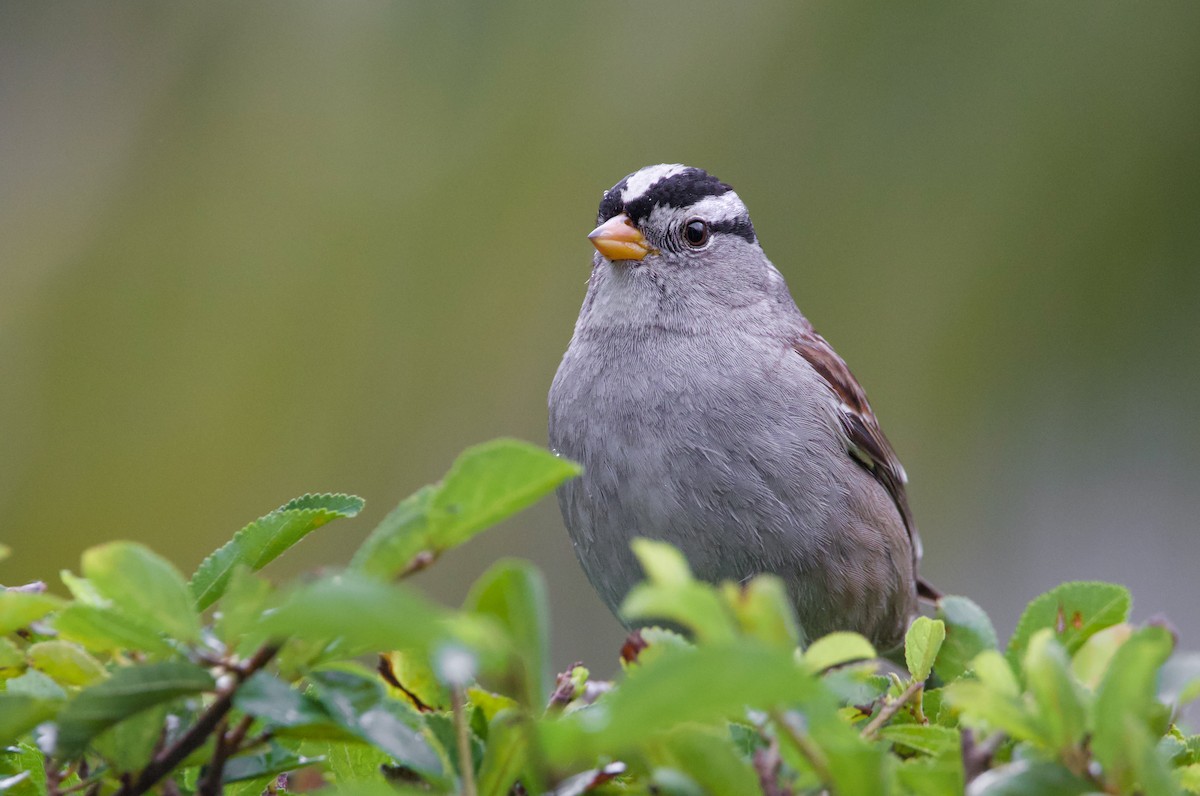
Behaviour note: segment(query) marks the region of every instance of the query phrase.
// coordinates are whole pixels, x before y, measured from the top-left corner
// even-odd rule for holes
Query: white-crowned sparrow
[[[664,540],[680,548],[699,578],[743,581],[758,573],[774,573],[786,581],[808,640],[838,629],[859,631],[883,650],[897,647],[915,610],[917,592],[933,594],[915,575],[921,549],[905,493],[906,475],[851,371],[796,307],[783,279],[761,249],[746,207],[732,188],[699,169],[666,164],[646,167],[626,177],[603,195],[596,229],[588,235],[597,251],[579,319],[549,394],[549,437],[555,451],[584,465],[583,475],[559,488],[559,505],[584,571],[613,611],[642,575],[628,542],[638,535]]]

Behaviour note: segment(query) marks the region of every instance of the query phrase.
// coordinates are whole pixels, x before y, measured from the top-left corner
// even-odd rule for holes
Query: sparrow
[[[601,598],[616,614],[629,589],[644,576],[629,546],[636,536],[666,541],[682,551],[698,579],[743,582],[767,572],[784,580],[808,641],[840,629],[862,633],[881,651],[897,649],[916,610],[918,593],[933,598],[937,592],[916,576],[922,548],[906,494],[906,474],[853,374],[797,307],[782,276],[764,253],[745,205],[733,188],[698,168],[663,163],[638,169],[603,194],[596,227],[588,236],[595,249],[588,286],[574,332],[548,394],[551,449],[583,465],[583,474],[557,489],[558,502],[580,563]]]

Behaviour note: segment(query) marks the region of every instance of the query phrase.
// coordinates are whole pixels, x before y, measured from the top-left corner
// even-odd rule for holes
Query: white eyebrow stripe
[[[735,192],[729,191],[719,196],[707,196],[687,208],[688,215],[695,215],[711,223],[737,219],[748,215],[747,209]]]
[[[646,167],[631,175],[627,180],[626,185],[621,194],[622,203],[626,204],[642,196],[656,183],[661,180],[680,173],[688,168],[681,164],[660,164]]]
[[[710,224],[718,224],[739,219],[748,219],[748,210],[734,191],[730,191],[720,196],[707,196],[686,207],[655,206],[646,219],[646,223],[651,227],[664,228],[697,216]]]

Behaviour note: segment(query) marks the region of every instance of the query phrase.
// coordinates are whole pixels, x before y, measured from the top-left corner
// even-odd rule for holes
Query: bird
[[[664,541],[680,549],[698,579],[743,582],[763,573],[776,574],[786,585],[805,639],[810,641],[837,630],[860,632],[880,650],[897,650],[917,610],[918,597],[936,599],[938,591],[917,575],[923,549],[907,498],[905,471],[850,369],[798,308],[784,279],[763,250],[745,204],[732,187],[703,170],[679,164],[657,164],[633,172],[604,192],[590,240],[595,250],[582,308],[548,394],[548,431],[551,450],[582,465],[582,475],[556,489],[560,510],[582,568],[600,597],[616,615],[629,590],[644,577],[629,544],[638,536]]]

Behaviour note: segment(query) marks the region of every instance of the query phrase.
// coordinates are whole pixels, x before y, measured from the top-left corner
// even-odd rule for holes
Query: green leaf
[[[98,606],[104,606],[109,602],[102,596],[92,583],[85,578],[75,575],[68,570],[64,569],[60,571],[60,577],[77,603]]]
[[[150,760],[163,735],[168,708],[167,704],[159,704],[124,719],[100,733],[91,742],[92,747],[119,772],[136,772],[145,766]]]
[[[7,691],[11,694],[22,694],[45,700],[56,701],[64,701],[67,696],[66,690],[52,679],[43,673],[30,669],[20,676],[7,681]]]
[[[580,474],[579,466],[535,446],[517,440],[499,439],[465,450],[453,464],[440,484],[424,488],[402,502],[372,533],[353,558],[351,566],[376,577],[391,578],[404,573],[421,553],[435,556],[467,541],[476,534],[534,503],[561,483]]]
[[[405,574],[418,555],[425,553],[432,555],[436,554],[431,537],[428,513],[433,497],[437,490],[437,486],[425,486],[398,504],[371,533],[356,552],[351,561],[351,568],[379,578],[390,579]]]
[[[530,563],[512,559],[504,559],[491,566],[472,587],[465,604],[466,609],[494,617],[507,632],[519,654],[512,663],[519,668],[519,679],[522,685],[518,698],[526,705],[536,709],[544,708],[548,700],[550,680],[549,661],[549,614],[544,578]]]
[[[270,744],[266,750],[253,754],[246,754],[228,760],[223,773],[222,783],[240,782],[273,776],[304,767],[318,759],[297,754],[276,744]]]
[[[0,748],[0,792],[8,796],[47,796],[47,785],[45,773],[45,757],[36,747],[23,743],[7,749]],[[69,776],[63,784],[70,784]]]
[[[879,733],[882,738],[893,743],[902,745],[931,756],[957,756],[961,754],[961,739],[959,731],[955,728],[932,725],[910,724],[892,724],[882,728]]]
[[[261,796],[265,793],[270,793],[269,788],[275,784],[276,776],[268,775],[263,777],[222,784],[222,796]],[[284,787],[275,792],[280,796],[290,796],[291,792]]]
[[[721,592],[726,604],[732,612],[743,635],[794,650],[800,643],[801,635],[792,600],[782,579],[772,575],[757,575],[746,583],[738,584],[726,582],[721,585]]]
[[[1162,701],[1178,707],[1184,705],[1200,696],[1200,652],[1173,655],[1162,668],[1159,686],[1159,696]]]
[[[40,619],[64,603],[60,598],[44,593],[0,589],[0,637],[26,627],[31,623]]]
[[[1126,753],[1131,765],[1131,774],[1122,788],[1132,788],[1135,782],[1140,794],[1147,796],[1177,796],[1180,792],[1175,782],[1167,760],[1162,756],[1156,746],[1154,739],[1143,724],[1131,716],[1125,722]]]
[[[454,462],[430,504],[429,512],[433,541],[437,549],[447,549],[465,542],[475,534],[528,507],[562,483],[582,473],[580,466],[534,445],[514,439],[498,439],[468,449]]]
[[[193,642],[199,639],[200,622],[182,576],[170,563],[139,543],[115,542],[91,548],[84,553],[82,563],[83,573],[100,593],[111,601],[120,612],[163,631],[173,638]]]
[[[230,648],[236,650],[241,654],[250,655],[254,639],[248,637],[267,607],[272,594],[270,582],[253,575],[247,566],[239,565],[234,568],[229,577],[220,611],[216,615],[214,629],[218,637]]]
[[[324,796],[427,796],[431,792],[426,788],[419,786],[400,786],[376,779],[376,781],[363,780],[350,782],[346,785],[339,785],[333,788],[324,788],[319,792]],[[229,794],[226,796],[258,796],[258,794]],[[438,791],[439,795],[445,791]]]
[[[846,631],[836,631],[817,640],[808,646],[803,655],[804,664],[809,671],[816,673],[857,660],[872,659],[877,657],[877,652],[865,637],[857,633]]]
[[[926,680],[930,675],[934,664],[946,635],[945,623],[919,615],[908,629],[905,640],[905,657],[907,666],[914,680]]]
[[[998,641],[996,632],[988,616],[976,603],[963,596],[947,596],[938,601],[936,617],[945,623],[945,640],[938,656],[936,669],[943,681],[948,682],[961,676],[967,669],[971,661],[981,652],[987,649],[998,649]]]
[[[61,685],[80,686],[88,685],[108,675],[102,664],[91,656],[80,646],[69,641],[53,640],[37,643],[29,647],[27,653],[32,666],[48,675]]]
[[[317,671],[310,676],[314,686],[312,693],[335,723],[390,755],[399,763],[411,769],[438,786],[448,782],[443,754],[438,751],[432,736],[424,726],[419,715],[400,702],[386,698],[381,685],[376,681],[345,671]]]
[[[22,693],[0,693],[0,746],[10,744],[41,723],[53,717],[58,711],[62,704],[61,700],[46,699]]]
[[[970,669],[977,679],[990,689],[1003,696],[1017,697],[1021,692],[1021,687],[1007,659],[996,650],[986,650],[977,656],[970,664]]]
[[[197,610],[204,610],[219,598],[225,591],[234,568],[242,564],[255,572],[275,559],[314,530],[336,519],[357,516],[364,504],[363,499],[352,495],[336,493],[332,494],[308,494],[295,499],[244,527],[230,541],[206,558],[197,569],[189,585]]]
[[[1124,789],[1130,787],[1135,780],[1137,767],[1145,765],[1144,755],[1138,756],[1143,736],[1160,737],[1166,728],[1168,718],[1167,711],[1156,699],[1156,686],[1160,669],[1171,653],[1173,641],[1169,632],[1162,627],[1150,626],[1137,631],[1115,652],[1107,672],[1096,691],[1094,732],[1091,747],[1098,761],[1104,766],[1106,777]]]
[[[1175,775],[1179,786],[1188,793],[1193,794],[1200,794],[1200,764],[1194,763],[1176,769]]]
[[[1053,630],[1046,628],[1038,631],[1030,638],[1024,661],[1024,670],[1028,686],[1037,704],[1041,723],[1053,748],[1057,750],[1072,750],[1082,741],[1087,729],[1087,711],[1082,690],[1071,675],[1068,654],[1057,641]]]
[[[427,731],[436,742],[435,746],[443,751],[447,765],[447,770],[457,772],[461,778],[464,769],[458,746],[458,735],[452,714],[431,712],[420,715]],[[473,772],[477,771],[485,752],[484,743],[478,735],[467,729],[468,764]],[[486,725],[482,725],[481,729],[486,730]],[[471,719],[467,717],[468,725]]]
[[[0,637],[0,680],[16,676],[21,670],[25,668],[26,662],[24,653],[6,638]]]
[[[519,706],[516,701],[506,696],[490,692],[476,686],[467,689],[467,696],[470,705],[480,713],[485,721],[489,723],[494,720],[499,713],[505,710],[518,711]],[[586,667],[576,666],[571,671],[571,679],[580,691],[586,683],[588,673]]]
[[[877,673],[880,665],[876,659],[856,663],[844,664],[837,668],[826,671],[819,677],[822,683],[839,701],[843,705],[869,705],[887,694],[893,682],[887,677]],[[936,690],[924,693],[923,701],[936,694]]]
[[[665,734],[660,743],[655,745],[655,753],[650,759],[657,765],[670,766],[684,772],[709,794],[748,794],[760,792],[758,776],[748,761],[736,752],[725,729],[695,725],[680,725]]]
[[[424,649],[418,650],[394,650],[380,655],[380,672],[387,672],[384,678],[389,695],[420,709],[422,705],[435,710],[448,711],[451,707],[450,690],[439,679]],[[393,686],[389,677],[400,684],[399,688]]]
[[[896,767],[896,779],[900,787],[900,792],[909,796],[961,796],[964,792],[964,778],[961,759],[956,756],[942,756],[937,758],[925,757],[913,758]]]
[[[825,695],[819,683],[797,665],[791,652],[756,642],[745,642],[684,650],[672,649],[639,667],[633,675],[589,708],[572,712],[540,725],[543,749],[550,763],[588,763],[598,754],[615,754],[635,748],[645,739],[685,722],[713,721],[740,714],[746,705],[759,708],[802,701]]]
[[[94,652],[105,653],[133,650],[156,655],[167,655],[175,652],[154,628],[147,627],[134,618],[114,610],[76,602],[69,605],[53,617],[52,624],[62,639],[73,641]]]
[[[836,793],[855,794],[882,793],[886,791],[884,765],[886,761],[884,745],[870,743],[862,738],[858,729],[850,725],[838,712],[836,703],[830,699],[828,693],[818,692],[814,697],[802,704],[799,711],[785,711],[781,717],[790,731],[783,734],[781,748],[785,761],[796,765],[799,771],[812,770],[808,754],[798,760],[794,754],[789,756],[788,749],[800,750],[793,739],[797,736],[807,736],[810,744],[818,748],[829,774],[826,783]],[[780,727],[783,723],[777,718],[775,724]]]
[[[393,761],[390,756],[368,743],[322,740],[304,740],[300,747],[305,756],[316,758],[323,758],[325,767],[332,775],[338,785],[343,786],[361,783],[377,783],[380,779],[380,767]]]
[[[694,582],[694,577],[683,553],[668,543],[641,537],[631,541],[631,546],[645,574],[645,580],[664,587],[682,587]]]
[[[94,736],[129,716],[181,696],[212,690],[216,685],[207,671],[190,663],[166,662],[117,668],[109,678],[80,692],[59,714],[58,753],[67,758],[78,757]]]
[[[1121,623],[1097,632],[1087,639],[1072,658],[1072,674],[1086,687],[1094,690],[1099,684],[1116,652],[1134,632],[1134,628],[1126,623]]]
[[[1192,753],[1181,731],[1174,724],[1163,737],[1159,739],[1157,745],[1160,751],[1171,764],[1177,766],[1185,765],[1193,762]]]
[[[660,767],[653,770],[650,780],[650,793],[656,796],[706,796],[706,791],[693,779],[686,773],[677,769],[668,767]],[[597,786],[606,780],[592,774],[585,783],[581,783],[579,787],[568,788],[569,794],[595,790]],[[603,773],[597,770],[596,774]]]
[[[259,671],[252,676],[234,693],[234,706],[245,713],[261,719],[281,728],[291,728],[330,723],[330,717],[317,700],[304,694],[266,672]]]
[[[1126,621],[1131,607],[1131,599],[1128,589],[1107,582],[1065,582],[1038,597],[1027,606],[1020,619],[1008,646],[1007,655],[1014,666],[1019,664],[1032,634],[1041,628],[1053,628],[1068,654],[1073,655],[1088,638],[1101,629]]]
[[[714,586],[694,580],[681,553],[669,544],[638,537],[631,545],[648,579],[632,588],[621,605],[620,616],[628,622],[640,624],[670,622],[690,631],[698,643],[727,643],[737,636],[735,623],[730,611]]]
[[[506,796],[529,762],[531,750],[528,728],[522,723],[519,714],[511,711],[498,716],[489,723],[487,745],[478,776],[478,793],[482,796]]]
[[[403,586],[384,583],[352,572],[319,580],[301,587],[285,597],[281,605],[263,618],[258,631],[271,635],[325,642],[340,639],[340,652],[345,659],[361,654],[400,647],[428,648],[437,640],[449,636],[446,621],[450,613]]]
[[[1021,761],[1006,765],[985,773],[974,782],[970,792],[972,796],[1079,796],[1096,792],[1094,786],[1075,775],[1058,763]]]
[[[972,669],[979,680],[959,679],[940,690],[947,702],[960,711],[959,722],[965,726],[1002,730],[1018,740],[1047,744],[1042,725],[1020,697],[1020,688],[1013,673],[1006,660],[998,651],[986,650],[972,662]]]

